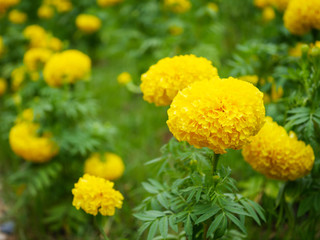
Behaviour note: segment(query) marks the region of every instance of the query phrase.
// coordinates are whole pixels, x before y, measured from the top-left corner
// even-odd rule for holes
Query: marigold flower
[[[37,136],[37,132],[39,128],[39,125],[31,122],[20,122],[11,128],[9,135],[9,140],[11,148],[14,153],[28,161],[39,163],[48,161],[58,153],[58,148],[56,144],[52,141],[50,136],[45,135],[41,136]]]
[[[43,28],[38,25],[30,25],[25,28],[23,32],[24,36],[29,40],[30,40],[30,46],[33,47],[46,47],[47,45],[47,34],[46,32]]]
[[[97,0],[97,2],[98,6],[102,7],[106,7],[113,6],[119,3],[123,2],[123,0]]]
[[[306,1],[302,0],[291,0],[289,3],[284,15],[284,23],[286,28],[293,34],[302,35],[308,32],[312,29],[316,29],[320,30],[320,16],[319,12],[320,6],[320,0],[310,0]]]
[[[54,13],[54,11],[52,7],[48,5],[43,5],[38,8],[37,14],[40,19],[51,19],[53,17]]]
[[[79,80],[86,78],[89,74],[91,69],[91,60],[88,56],[77,50],[68,50],[61,53],[57,53],[52,56],[48,61],[45,66],[43,72],[44,78],[48,85],[52,87],[58,87],[66,83],[74,83]]]
[[[274,19],[276,15],[275,16],[275,12],[273,8],[271,7],[266,7],[263,9],[262,16],[263,20],[266,22],[268,22]]]
[[[0,96],[4,95],[5,91],[6,93],[7,86],[7,82],[5,78],[0,78]]]
[[[244,145],[248,143],[250,137],[258,133],[264,123],[265,115],[265,109],[263,103],[263,94],[256,87],[249,83],[231,77],[227,79],[217,79],[196,82],[178,93],[174,99],[168,111],[168,119],[167,124],[172,134],[180,141],[186,141],[197,148],[208,147],[218,154],[226,153],[226,149],[239,149]]]
[[[96,153],[86,160],[85,165],[84,172],[94,176],[100,177],[104,178],[108,180],[114,180],[119,178],[123,175],[124,169],[125,168],[122,160],[118,155],[111,153],[106,153],[102,156],[98,153]]]
[[[218,75],[217,69],[213,67],[211,62],[205,58],[201,57],[197,57],[194,55],[183,55],[179,56],[176,56],[172,58],[163,58],[154,65],[150,67],[148,71],[141,76],[141,80],[142,82],[140,86],[143,93],[143,98],[150,103],[154,103],[158,106],[165,106],[170,104],[178,92],[194,82],[211,79]]]
[[[13,91],[18,91],[21,86],[21,85],[25,78],[26,73],[26,69],[25,66],[21,66],[19,67],[14,69],[11,73],[11,87]]]
[[[132,81],[132,77],[131,77],[130,73],[126,72],[122,72],[122,73],[118,75],[117,80],[119,84],[125,85],[130,82]]]
[[[164,0],[164,4],[165,8],[166,8],[175,13],[184,13],[190,10],[191,6],[191,2],[188,0]]]
[[[219,7],[218,6],[216,3],[211,2],[207,4],[207,6],[210,10],[214,12],[218,12],[219,11]]]
[[[79,210],[80,208],[84,210],[87,214],[97,215],[99,211],[102,215],[107,216],[113,216],[115,213],[115,208],[119,209],[122,207],[123,195],[117,190],[113,189],[114,183],[99,177],[92,176],[88,174],[84,174],[74,186],[72,193],[74,196],[72,204],[74,206]]]
[[[256,75],[246,75],[244,76],[240,76],[239,79],[253,84],[256,85],[258,82],[259,81],[259,77]]]
[[[1,57],[4,51],[4,47],[3,38],[4,37],[0,36],[0,57]]]
[[[24,13],[18,10],[14,9],[9,12],[9,16],[8,17],[10,22],[14,23],[15,24],[20,24],[24,23],[27,19],[27,14]]]
[[[77,16],[76,21],[76,25],[78,29],[85,33],[89,34],[93,33],[97,31],[101,28],[101,20],[97,17],[93,15],[85,14],[81,14]]]
[[[308,174],[312,169],[315,157],[313,150],[310,145],[306,145],[303,141],[299,141],[294,133],[294,132],[287,133],[285,129],[281,126],[280,126],[269,117],[267,116],[265,124],[258,134],[252,138],[250,144],[243,147],[242,154],[244,158],[252,167],[254,169],[270,178],[281,180],[294,180],[302,177]]]
[[[70,0],[45,0],[44,3],[46,5],[50,5],[55,7],[57,11],[57,12],[62,13],[70,11],[72,8],[72,4]]]
[[[48,60],[51,56],[52,54],[51,50],[44,48],[31,48],[24,54],[24,58],[23,60],[25,65],[29,71],[35,71],[43,67],[44,65]]]
[[[271,5],[275,6],[278,10],[283,11],[287,8],[288,5],[291,0],[269,0]]]
[[[54,51],[60,51],[62,49],[63,45],[60,39],[59,39],[55,37],[51,37],[49,40],[48,47],[49,48]]]
[[[0,0],[0,13],[5,13],[7,9],[13,6],[18,4],[19,2],[20,4],[20,0]]]

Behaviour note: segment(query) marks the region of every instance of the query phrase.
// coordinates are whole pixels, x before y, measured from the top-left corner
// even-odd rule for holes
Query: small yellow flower
[[[36,163],[40,163],[48,161],[58,153],[58,148],[56,144],[51,140],[51,137],[45,136],[37,136],[37,132],[39,128],[39,125],[31,122],[20,122],[11,128],[9,135],[9,140],[11,148],[14,153],[28,161],[34,162]]]
[[[21,104],[22,99],[20,94],[16,93],[12,96],[12,99],[14,103],[16,106],[20,106]]]
[[[277,88],[276,84],[274,82],[271,87],[271,98],[273,102],[276,102],[277,101],[283,96],[284,92],[282,87],[281,86]]]
[[[239,77],[239,79],[253,84],[254,85],[256,85],[258,83],[259,77],[256,75],[247,75]]]
[[[218,12],[219,11],[219,7],[218,6],[216,3],[211,2],[207,4],[207,6],[210,10],[214,12]]]
[[[191,6],[191,2],[188,0],[164,0],[164,4],[165,8],[166,8],[171,11],[175,13],[184,13],[190,10]]]
[[[69,83],[75,83],[76,81],[83,80],[89,76],[91,69],[91,60],[88,56],[77,50],[66,50],[65,52],[59,53],[54,54],[48,61],[45,66],[43,72],[44,78],[48,85],[52,87],[58,87],[64,84]]]
[[[248,143],[250,137],[258,133],[264,123],[265,117],[265,109],[263,103],[263,94],[253,84],[233,78],[223,79],[217,77],[213,80],[207,80],[195,82],[188,87],[178,93],[174,99],[168,111],[168,119],[167,124],[171,132],[178,141],[186,141],[197,148],[208,147],[218,154],[222,154],[226,153],[226,149],[241,149],[243,145]]]
[[[54,11],[52,7],[48,5],[43,5],[38,8],[37,14],[40,19],[51,19],[53,17],[54,13]]]
[[[84,172],[94,176],[100,177],[104,178],[108,180],[115,180],[119,178],[123,175],[124,169],[125,168],[122,160],[118,155],[111,153],[106,153],[102,156],[98,153],[96,153],[86,160],[85,165]]]
[[[38,25],[29,25],[31,26],[27,26],[24,30],[23,33],[26,39],[27,38],[30,42],[30,47],[47,47],[47,34],[45,30],[41,27]]]
[[[263,8],[262,16],[264,21],[267,22],[268,22],[274,19],[276,15],[275,16],[275,12],[273,8],[271,7],[267,7]]]
[[[131,77],[130,73],[126,72],[122,72],[122,73],[118,75],[117,80],[119,84],[125,85],[130,82],[132,81],[132,77]]]
[[[72,204],[74,206],[79,210],[80,208],[84,210],[87,214],[97,215],[99,211],[102,215],[107,216],[113,216],[115,213],[115,208],[121,209],[123,202],[123,195],[118,191],[114,189],[114,183],[99,177],[92,176],[86,173],[83,177],[81,177],[72,190],[72,193],[74,196]]]
[[[270,0],[254,0],[254,5],[259,8],[264,8],[270,5]]]
[[[22,66],[15,69],[11,72],[11,87],[13,91],[18,91],[21,86],[21,85],[25,78],[26,73],[26,69],[25,66]]]
[[[257,171],[271,178],[281,180],[294,180],[302,177],[308,174],[311,170],[313,166],[315,157],[313,150],[310,145],[306,145],[303,141],[299,141],[293,131],[288,134],[284,128],[280,126],[269,117],[267,117],[265,125],[263,127],[256,136],[252,137],[251,142],[247,145],[243,147],[242,156],[243,154],[245,160]]]
[[[106,7],[113,6],[119,3],[123,2],[123,0],[97,0],[97,2],[98,6],[102,7]]]
[[[31,48],[24,54],[24,58],[23,60],[25,65],[29,71],[36,71],[42,68],[43,68],[44,64],[48,61],[52,54],[51,50],[44,48]]]
[[[7,83],[6,79],[2,78],[0,78],[0,96],[4,95],[4,94],[6,91],[7,87]]]
[[[169,27],[169,32],[172,36],[176,36],[181,35],[184,31],[184,29],[183,28],[179,26],[174,25]]]
[[[289,51],[289,55],[295,57],[300,57],[302,56],[302,52],[301,48],[304,44],[305,43],[298,42],[295,46],[295,47],[290,48]]]
[[[0,36],[0,59],[1,57],[4,52],[4,47],[3,38],[4,37]]]
[[[27,15],[24,13],[18,10],[14,9],[9,12],[9,16],[8,17],[10,22],[14,23],[15,24],[20,24],[24,23],[27,19]]]
[[[49,46],[48,46],[51,50],[55,51],[59,51],[62,50],[63,45],[60,39],[59,39],[55,37],[51,37],[49,40],[49,44],[48,42]]]
[[[33,110],[32,108],[28,108],[24,110],[23,111],[17,118],[15,122],[17,123],[26,122],[32,122],[34,119],[34,115]]]
[[[89,34],[93,33],[97,31],[101,28],[101,20],[97,17],[93,15],[85,14],[81,14],[77,16],[76,21],[76,25],[78,29],[85,33]]]
[[[3,13],[5,13],[7,9],[18,4],[19,2],[20,4],[20,0],[0,0],[0,14]]]
[[[213,67],[211,62],[205,58],[201,57],[197,57],[194,55],[183,55],[179,56],[176,56],[172,58],[163,58],[154,65],[150,67],[148,71],[141,76],[142,83],[140,85],[144,100],[159,106],[165,106],[170,104],[178,92],[194,82],[211,79],[218,75],[217,68]]]

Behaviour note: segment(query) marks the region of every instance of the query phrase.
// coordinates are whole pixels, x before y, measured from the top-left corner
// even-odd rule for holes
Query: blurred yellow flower
[[[20,0],[0,0],[0,13],[5,13],[7,9],[18,4],[19,2],[20,4]]]
[[[172,58],[166,58],[162,59],[150,67],[148,71],[141,76],[142,83],[140,85],[144,100],[159,106],[165,106],[170,104],[178,92],[194,82],[211,79],[218,75],[217,68],[213,67],[211,62],[205,58],[201,57],[197,57],[194,55],[182,55],[180,56],[176,56]]]
[[[108,153],[108,152],[101,156],[99,153],[92,154],[85,162],[84,172],[97,177],[101,177],[106,179],[109,180],[115,180],[121,177],[123,174],[125,166],[122,160],[118,155],[112,153]]]
[[[23,61],[25,65],[29,71],[36,71],[43,68],[44,64],[48,61],[52,54],[51,50],[44,48],[31,48],[24,54],[24,58]]]
[[[4,95],[5,91],[6,93],[7,87],[7,82],[5,78],[0,78],[0,96]]]
[[[243,76],[240,76],[239,79],[253,84],[256,85],[258,83],[259,77],[256,75],[247,75]]]
[[[14,69],[11,73],[11,87],[13,91],[18,91],[21,86],[21,85],[25,78],[26,73],[26,69],[25,66],[21,66],[19,67]]]
[[[123,2],[123,0],[97,0],[97,2],[98,6],[103,7],[107,7],[115,5],[119,3]]]
[[[173,25],[174,26],[170,26],[169,29],[169,33],[174,36],[176,36],[181,35],[184,31],[184,29],[183,28],[179,26]]]
[[[64,84],[69,83],[74,83],[79,80],[83,80],[86,78],[88,78],[91,70],[91,60],[88,56],[81,52],[77,50],[66,50],[65,52],[59,53],[54,54],[47,62],[44,68],[43,74],[45,80],[49,86],[54,87],[58,87]]]
[[[271,98],[273,102],[275,102],[279,100],[283,95],[284,92],[282,87],[281,86],[279,87],[278,88],[274,82],[271,87]]]
[[[40,19],[51,19],[53,17],[54,13],[54,9],[49,5],[43,5],[38,8],[37,14]]]
[[[38,25],[30,25],[26,27],[23,32],[24,36],[30,41],[30,46],[33,47],[47,47],[47,34],[45,30],[42,27]]]
[[[76,25],[78,29],[85,33],[89,34],[93,33],[97,31],[101,28],[101,20],[97,17],[93,15],[85,14],[81,14],[77,16],[76,21]]]
[[[284,23],[286,28],[293,34],[297,35],[301,35],[305,34],[311,30],[311,29],[315,29],[320,30],[320,17],[319,13],[320,5],[320,0],[307,0],[309,1],[301,0],[291,0],[285,12],[284,17]]]
[[[285,10],[288,4],[291,0],[254,0],[254,5],[259,8],[264,8],[272,6],[276,7],[278,10],[283,11]]]
[[[55,37],[51,37],[49,40],[49,44],[48,48],[49,48],[54,51],[58,51],[62,50],[63,45],[60,39],[59,39]]]
[[[275,16],[275,12],[273,8],[271,7],[267,7],[263,8],[262,16],[264,21],[267,22],[268,22],[274,19],[276,15]]]
[[[270,5],[270,0],[254,0],[254,5],[259,8],[264,8]]]
[[[184,13],[190,10],[191,6],[191,2],[188,0],[164,0],[164,4],[165,8],[166,8],[171,11],[175,13]]]
[[[207,7],[214,12],[218,12],[219,10],[219,8],[217,4],[212,2],[211,2],[207,4]]]
[[[32,122],[34,119],[34,115],[33,110],[32,108],[28,108],[24,110],[23,110],[21,114],[19,115],[18,116],[15,122],[16,123],[28,122]]]
[[[303,141],[299,141],[293,131],[288,134],[284,128],[280,126],[269,117],[267,117],[265,124],[258,134],[251,139],[251,143],[243,147],[242,155],[247,162],[257,171],[271,178],[281,180],[294,180],[302,177],[308,174],[312,169],[315,157],[313,150],[310,145],[306,145]]]
[[[301,48],[304,44],[305,43],[298,42],[295,46],[289,49],[289,55],[295,57],[300,57],[302,56],[302,52]]]
[[[123,199],[124,199],[121,193],[113,188],[114,187],[114,183],[99,177],[92,176],[88,174],[84,174],[74,186],[72,193],[74,196],[72,204],[74,206],[79,210],[80,208],[84,210],[87,214],[97,215],[99,211],[102,215],[107,216],[113,216],[115,213],[115,208],[122,208]]]
[[[122,73],[118,75],[117,80],[119,84],[125,85],[130,82],[132,81],[132,77],[131,77],[130,73],[126,72],[122,72]]]
[[[8,17],[10,22],[14,23],[15,24],[20,24],[24,23],[27,19],[27,14],[24,13],[18,10],[15,9],[10,11]]]
[[[4,37],[0,36],[0,58],[4,52],[4,47],[3,38]]]
[[[178,141],[186,141],[190,144],[198,148],[205,147],[212,149],[215,153],[220,154],[226,153],[226,149],[240,149],[244,145],[248,143],[250,137],[258,133],[264,123],[265,117],[265,109],[263,103],[263,93],[258,90],[255,86],[247,82],[233,78],[223,79],[216,77],[217,79],[195,82],[188,87],[178,93],[174,99],[168,111],[168,119],[167,124],[171,132]]]
[[[58,153],[58,146],[52,141],[51,137],[45,136],[46,135],[40,136],[37,135],[37,131],[39,130],[40,125],[30,122],[22,122],[13,126],[10,131],[9,136],[9,140],[11,148],[14,153],[28,161],[39,163],[48,161]]]
[[[12,99],[14,103],[16,106],[20,106],[21,104],[22,99],[20,94],[16,93],[14,95],[13,93]]]

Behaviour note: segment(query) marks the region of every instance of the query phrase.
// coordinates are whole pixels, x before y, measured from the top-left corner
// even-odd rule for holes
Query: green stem
[[[99,231],[102,235],[104,240],[109,240],[109,239],[106,234],[103,228],[103,221],[98,221],[100,220],[96,217],[94,218],[95,222],[95,223]]]
[[[217,166],[219,161],[220,154],[214,154],[212,159],[212,163],[213,169],[212,167],[213,171],[213,174],[214,176],[217,170]]]

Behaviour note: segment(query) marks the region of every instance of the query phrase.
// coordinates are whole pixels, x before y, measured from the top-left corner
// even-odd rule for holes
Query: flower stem
[[[96,216],[95,219],[94,217],[95,223],[99,231],[102,235],[104,240],[109,240],[109,239],[106,234],[103,228],[103,221],[99,221],[100,219],[99,220]]]
[[[220,154],[214,154],[212,158],[212,163],[213,169],[212,167],[213,171],[213,175],[215,175],[217,170],[217,166],[219,161]]]

